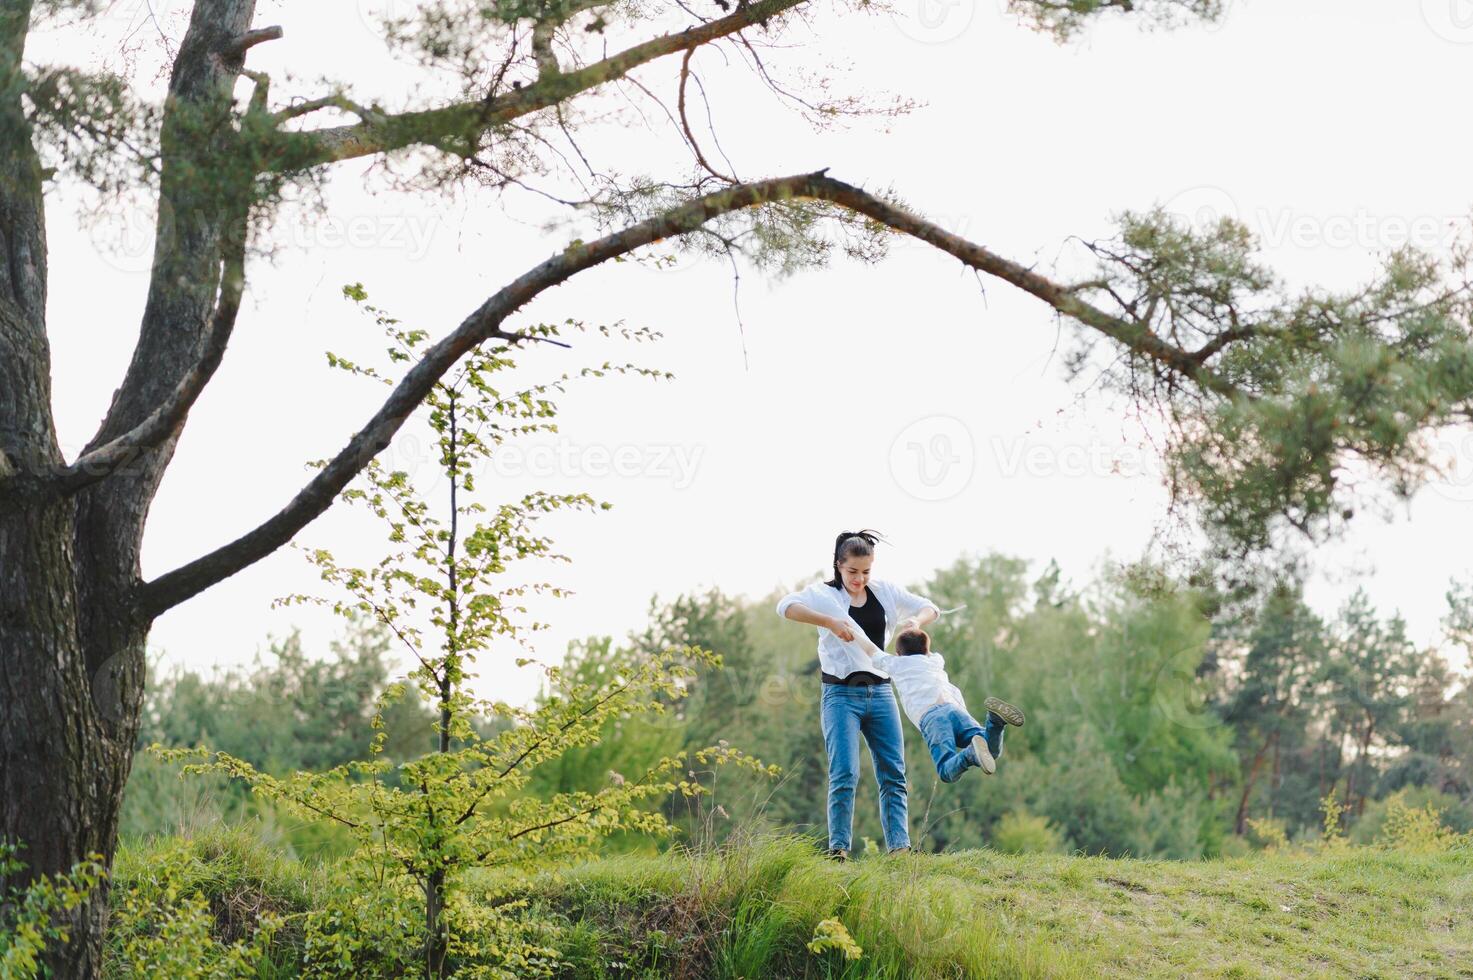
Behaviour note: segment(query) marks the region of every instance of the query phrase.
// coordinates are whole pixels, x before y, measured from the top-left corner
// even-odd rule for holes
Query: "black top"
[[[865,588],[866,602],[861,606],[850,606],[849,615],[860,626],[871,641],[877,648],[884,649],[885,613],[880,602],[866,584]],[[841,678],[823,671],[822,675],[823,683],[855,685],[868,685],[889,683],[889,679],[865,670],[856,670]],[[849,599],[846,591],[845,598]]]
[[[878,648],[884,649],[885,616],[883,607],[867,585],[865,588],[867,600],[862,606],[850,606],[850,615],[862,628],[872,643]]]

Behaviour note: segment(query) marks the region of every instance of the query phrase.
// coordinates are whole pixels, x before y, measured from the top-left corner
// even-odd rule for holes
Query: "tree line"
[[[1035,575],[1021,559],[991,554],[959,559],[917,587],[946,608],[966,606],[932,626],[933,644],[970,703],[995,693],[1027,706],[1029,725],[1012,733],[997,776],[940,785],[921,739],[906,731],[913,836],[925,850],[981,847],[1188,859],[1234,853],[1277,838],[1308,839],[1318,834],[1327,795],[1343,801],[1352,839],[1372,840],[1391,799],[1436,804],[1453,830],[1473,830],[1473,797],[1465,762],[1473,756],[1473,690],[1448,659],[1472,637],[1469,589],[1451,587],[1442,644],[1419,647],[1399,615],[1380,613],[1360,591],[1328,618],[1309,608],[1298,583],[1284,580],[1245,602],[1181,582],[1148,565],[1106,567],[1082,588],[1070,585],[1052,563]],[[600,684],[671,648],[696,647],[720,654],[722,667],[699,670],[667,713],[612,716],[597,743],[571,749],[533,774],[528,794],[591,792],[676,752],[725,742],[783,770],[776,778],[741,769],[712,775],[710,795],[658,802],[688,841],[719,842],[740,829],[821,830],[826,775],[818,712],[819,675],[812,634],[776,619],[772,596],[752,601],[714,590],[650,601],[646,625],[621,640],[596,635],[570,645],[562,670],[577,681]],[[362,756],[377,694],[394,678],[390,637],[371,620],[360,619],[320,659],[306,655],[298,632],[272,644],[270,658],[212,676],[180,670],[150,686],[138,744],[209,745],[277,774],[327,768]],[[290,820],[225,781],[175,780],[164,762],[140,753],[123,805],[124,836],[167,833],[220,819],[255,819],[262,833],[301,852],[331,854],[346,843],[319,825]],[[428,705],[412,697],[394,703],[387,757],[413,759],[434,742],[434,717]],[[856,813],[856,838],[880,838],[874,785],[867,756]],[[609,849],[654,848],[655,842],[633,834],[610,837]],[[488,737],[505,721],[484,720]]]

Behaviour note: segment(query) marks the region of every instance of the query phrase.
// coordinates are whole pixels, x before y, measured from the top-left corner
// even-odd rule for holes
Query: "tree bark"
[[[1240,836],[1245,833],[1248,805],[1260,769],[1263,762],[1265,753],[1269,746],[1269,741],[1266,739],[1255,755],[1249,771],[1247,775],[1236,812],[1234,826],[1234,832]]]
[[[1374,718],[1368,720],[1366,730],[1360,744],[1357,762],[1357,766],[1364,766],[1367,762],[1369,754],[1369,746],[1373,737],[1376,725]],[[1347,791],[1347,805],[1353,805],[1357,808],[1353,811],[1357,817],[1363,813],[1366,799],[1366,790],[1363,788],[1358,802],[1349,797],[1349,785]]]
[[[0,881],[0,888],[24,885],[35,876],[64,873],[91,854],[111,862],[124,784],[129,772],[141,698],[146,629],[132,622],[82,614],[80,596],[85,593],[74,538],[76,507],[72,501],[9,501],[0,507],[0,702],[0,835],[25,844],[21,857],[28,869],[13,881]],[[103,922],[108,892],[105,885],[73,916],[71,944],[48,949],[46,963],[57,977],[90,977],[99,975]],[[103,664],[96,672],[88,668],[90,660]]]
[[[1269,805],[1270,815],[1273,811],[1276,795],[1282,784],[1281,769],[1280,732],[1276,731],[1273,737],[1273,761],[1269,785],[1270,799]]]

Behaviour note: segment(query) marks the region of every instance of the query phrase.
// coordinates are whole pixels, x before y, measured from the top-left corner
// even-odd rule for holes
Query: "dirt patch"
[[[1139,892],[1143,893],[1149,891],[1146,887],[1136,882],[1114,877],[1106,877],[1100,880],[1104,883],[1108,884],[1133,892]]]

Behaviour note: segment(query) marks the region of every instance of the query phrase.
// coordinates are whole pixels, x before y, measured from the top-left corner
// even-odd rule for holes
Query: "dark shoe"
[[[827,856],[831,859],[842,863],[848,860],[847,850],[832,848],[827,851]]]
[[[1000,720],[1006,724],[1017,726],[1022,726],[1025,720],[1023,711],[1014,705],[995,697],[988,697],[984,702],[984,708],[991,714],[997,715]]]
[[[888,850],[887,855],[906,854],[911,853],[912,849],[909,845]]]
[[[995,774],[996,762],[983,735],[978,734],[971,737],[971,748],[976,762],[983,772],[988,775]]]

